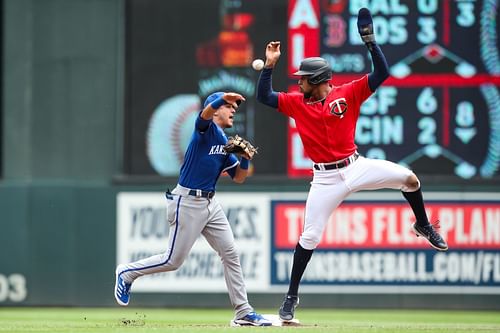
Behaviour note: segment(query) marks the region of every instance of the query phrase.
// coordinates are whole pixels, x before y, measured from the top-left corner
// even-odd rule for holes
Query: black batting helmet
[[[320,57],[311,57],[303,60],[300,65],[299,70],[293,74],[295,75],[302,76],[306,75],[310,75],[307,81],[311,84],[318,84],[330,80],[332,76],[332,72],[331,67],[326,60]]]

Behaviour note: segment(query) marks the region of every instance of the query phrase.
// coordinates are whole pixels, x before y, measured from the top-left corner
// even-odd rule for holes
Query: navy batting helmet
[[[326,60],[320,57],[311,57],[303,60],[300,65],[299,70],[293,74],[295,75],[304,76],[310,76],[307,81],[311,84],[318,84],[330,80],[332,76],[332,72],[331,67]]]

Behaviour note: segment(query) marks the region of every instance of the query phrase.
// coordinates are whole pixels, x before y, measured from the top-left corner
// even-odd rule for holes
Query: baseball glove
[[[227,142],[223,149],[227,153],[232,153],[240,155],[248,159],[252,159],[257,152],[257,148],[252,145],[249,141],[243,138],[238,135],[233,136],[235,137],[229,137]]]

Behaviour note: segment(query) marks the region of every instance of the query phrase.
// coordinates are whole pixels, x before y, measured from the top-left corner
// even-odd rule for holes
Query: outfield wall
[[[430,216],[440,219],[451,249],[446,253],[438,253],[413,235],[408,228],[412,216],[398,192],[366,192],[354,195],[341,206],[328,222],[323,239],[308,268],[301,289],[303,302],[309,307],[380,307],[499,309],[500,300],[500,196],[496,193],[453,193],[431,192],[426,194]],[[56,186],[0,186],[0,210],[2,214],[2,232],[0,236],[0,305],[115,306],[112,294],[115,265],[163,251],[168,235],[165,219],[164,193],[158,189],[142,191],[132,188],[60,184]],[[301,226],[305,192],[222,192],[216,196],[224,207],[234,231],[251,300],[255,306],[275,307],[286,290],[293,249]],[[133,287],[133,306],[229,306],[219,259],[201,238],[179,271],[141,278]]]

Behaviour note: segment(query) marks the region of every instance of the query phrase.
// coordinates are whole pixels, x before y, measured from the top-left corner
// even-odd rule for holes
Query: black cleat
[[[448,245],[440,235],[439,233],[435,231],[434,226],[430,224],[426,226],[421,226],[416,223],[412,225],[414,231],[418,237],[419,236],[426,238],[432,247],[439,251],[448,251]],[[438,221],[434,224],[438,227]]]
[[[294,311],[296,307],[297,307],[299,303],[299,299],[298,296],[293,296],[287,295],[284,300],[279,310],[279,316],[282,321],[291,321],[294,317]]]

